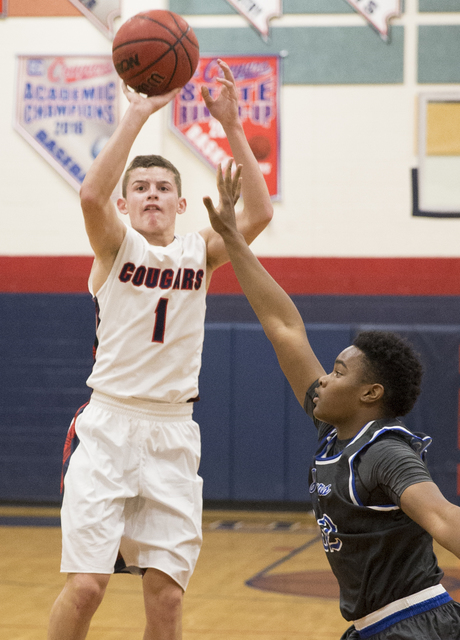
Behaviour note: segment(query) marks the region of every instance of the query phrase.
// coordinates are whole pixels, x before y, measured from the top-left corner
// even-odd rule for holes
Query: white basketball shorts
[[[169,575],[185,590],[195,567],[202,541],[201,525],[202,515],[202,480],[197,474],[200,458],[200,436],[198,424],[192,420],[193,404],[161,404],[131,399],[123,400],[93,391],[90,402],[76,420],[76,434],[80,441],[71,459],[64,481],[64,495],[61,515],[62,537],[62,554],[61,571],[68,573],[112,573],[119,549],[128,568],[132,570],[155,568]]]

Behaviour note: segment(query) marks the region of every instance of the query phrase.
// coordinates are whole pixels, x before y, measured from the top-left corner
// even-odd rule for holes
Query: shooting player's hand
[[[180,88],[175,89],[167,93],[159,95],[151,96],[149,97],[134,91],[127,86],[125,82],[122,82],[122,90],[129,103],[142,111],[148,117],[165,106],[180,92]]]
[[[223,77],[216,77],[216,81],[222,85],[221,91],[216,99],[212,97],[207,87],[203,85],[201,88],[201,94],[206,105],[212,116],[220,122],[224,128],[228,125],[238,122],[239,118],[238,105],[238,93],[234,77],[227,63],[219,59],[218,63],[223,73]]]

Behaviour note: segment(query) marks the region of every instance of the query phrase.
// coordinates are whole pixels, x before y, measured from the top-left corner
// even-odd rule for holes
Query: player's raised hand
[[[181,88],[173,89],[167,93],[148,97],[136,92],[128,87],[126,83],[122,81],[122,90],[129,103],[134,105],[141,110],[147,115],[151,115],[165,106],[180,92]]]
[[[212,98],[207,87],[203,85],[201,88],[201,94],[208,109],[213,117],[217,119],[224,127],[238,121],[239,117],[238,108],[238,93],[234,77],[227,63],[219,59],[217,62],[223,73],[223,77],[216,77],[216,81],[222,85],[221,91],[216,99]]]
[[[217,208],[214,205],[211,198],[207,196],[203,198],[203,202],[208,212],[211,224],[214,230],[222,236],[228,234],[237,232],[236,218],[235,213],[235,205],[240,196],[241,190],[241,175],[242,165],[238,165],[232,176],[233,160],[229,160],[225,170],[223,173],[221,164],[218,165],[217,172],[217,186],[219,194],[219,202]]]

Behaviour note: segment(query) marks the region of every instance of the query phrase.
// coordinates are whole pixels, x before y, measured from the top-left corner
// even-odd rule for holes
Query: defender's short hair
[[[378,331],[360,331],[352,344],[364,353],[365,379],[382,384],[384,388],[383,404],[387,417],[404,416],[412,409],[420,393],[423,368],[419,355],[408,341],[402,337],[392,332]]]
[[[127,168],[123,178],[122,187],[122,194],[125,199],[126,196],[127,186],[131,172],[135,169],[140,168],[160,167],[169,170],[173,175],[179,197],[181,197],[182,190],[181,187],[181,177],[180,173],[177,169],[171,162],[159,155],[144,155],[140,156],[136,156]]]

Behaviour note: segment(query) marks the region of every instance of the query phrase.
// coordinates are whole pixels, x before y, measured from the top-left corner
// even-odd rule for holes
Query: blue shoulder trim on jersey
[[[334,428],[325,438],[322,442],[325,442],[325,445],[319,454],[315,458],[315,462],[319,464],[328,464],[336,461],[341,457],[344,450],[351,445],[365,433],[375,421],[372,420],[362,427],[362,428],[355,436],[345,447],[342,451],[333,456],[328,456],[327,453],[330,447],[332,446],[333,440],[337,439],[337,430]]]
[[[327,457],[326,454],[332,443],[337,437],[337,432],[335,428],[333,428],[321,441],[318,446],[323,448],[321,450],[315,457],[315,461],[319,459],[324,459]],[[341,455],[340,453],[335,456],[331,457],[330,459],[336,458]]]
[[[382,433],[391,432],[401,432],[407,435],[411,436],[411,440],[410,445],[415,452],[418,453],[423,460],[425,456],[426,450],[433,440],[428,436],[420,436],[413,433],[403,426],[394,425],[381,428],[373,434],[372,438],[350,457],[349,462],[349,489],[350,497],[353,503],[359,506],[365,506],[360,499],[356,489],[356,485],[354,469],[353,465],[355,457],[374,442]],[[384,511],[398,510],[400,508],[397,505],[392,504],[388,505],[374,506],[366,507],[372,509]]]

